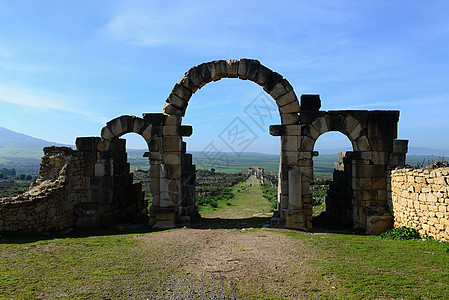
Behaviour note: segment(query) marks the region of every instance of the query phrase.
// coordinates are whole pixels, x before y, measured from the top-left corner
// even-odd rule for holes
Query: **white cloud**
[[[74,99],[69,99],[65,96],[40,92],[41,91],[35,91],[21,92],[26,89],[20,87],[8,88],[0,86],[0,102],[10,103],[43,111],[53,110],[71,113],[80,115],[97,122],[103,124],[107,121],[104,117],[97,116],[88,110],[83,110],[80,106],[76,104],[81,102]]]

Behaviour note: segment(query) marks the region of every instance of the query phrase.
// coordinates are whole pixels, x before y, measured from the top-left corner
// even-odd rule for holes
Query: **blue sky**
[[[323,110],[354,109],[372,110],[383,109],[401,110],[398,138],[409,139],[412,146],[449,149],[449,120],[449,1],[111,1],[42,1],[0,0],[0,126],[50,141],[72,144],[77,136],[98,136],[105,122],[124,114],[140,116],[144,112],[160,112],[173,86],[191,66],[217,59],[253,58],[287,78],[293,86],[298,96],[303,93],[317,93],[321,95]],[[251,82],[234,79],[225,79],[205,86],[192,97],[183,124],[193,125],[194,133],[187,141],[189,150],[201,151],[211,144],[223,151],[230,151],[219,135],[237,118],[249,126],[257,137],[245,150],[275,154],[279,148],[278,138],[268,135],[268,124],[280,124],[279,115],[273,114],[265,129],[258,127],[245,113],[245,108],[256,100],[265,97],[262,88]],[[322,148],[337,148],[350,144],[343,135],[325,134],[317,141]],[[146,145],[136,134],[125,135],[130,148],[142,148]]]

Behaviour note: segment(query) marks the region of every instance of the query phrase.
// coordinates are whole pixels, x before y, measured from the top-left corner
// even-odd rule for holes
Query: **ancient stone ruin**
[[[134,219],[146,214],[146,206],[140,185],[132,183],[132,178],[126,158],[125,141],[119,137],[132,132],[141,135],[148,145],[148,152],[144,153],[149,160],[153,201],[150,211],[150,224],[156,227],[165,228],[188,222],[189,218],[197,214],[195,207],[195,168],[183,138],[192,135],[192,126],[183,125],[182,120],[192,95],[207,83],[225,78],[237,78],[251,81],[263,87],[264,91],[271,96],[278,107],[281,124],[270,126],[269,131],[271,135],[280,137],[281,147],[278,186],[278,208],[272,221],[290,228],[312,230],[312,198],[309,185],[313,178],[313,156],[318,155],[314,148],[315,142],[323,134],[330,131],[337,131],[345,134],[352,143],[353,151],[340,154],[326,204],[328,213],[336,220],[364,230],[370,234],[380,233],[392,227],[395,222],[391,205],[392,170],[404,167],[408,140],[396,140],[399,111],[320,111],[321,101],[318,95],[303,95],[298,99],[292,86],[283,76],[265,67],[258,60],[241,59],[212,61],[191,68],[176,84],[166,100],[162,113],[146,113],[142,118],[134,116],[121,116],[108,122],[98,137],[76,138],[76,150],[65,148],[46,148],[38,182],[26,194],[10,199],[2,199],[0,203],[0,230],[39,230],[72,226],[95,226],[111,224],[123,219]],[[404,207],[404,201],[393,200],[399,203]]]

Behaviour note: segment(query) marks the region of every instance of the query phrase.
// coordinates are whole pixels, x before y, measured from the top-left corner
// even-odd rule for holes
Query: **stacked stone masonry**
[[[416,169],[407,168],[391,170],[391,193],[389,193],[389,205],[394,217],[394,227],[406,226],[413,228],[419,232],[421,236],[431,236],[439,240],[449,241],[449,166],[444,168],[430,169],[432,168]]]
[[[32,184],[28,192],[15,197],[3,198],[0,199],[0,231],[41,231],[55,228],[60,229],[72,226],[76,222],[76,217],[74,212],[76,206],[84,195],[82,188],[82,159],[80,153],[76,152],[69,148],[61,147],[48,147],[43,149],[45,154],[42,160],[39,176],[35,183]]]
[[[41,168],[41,176],[36,185],[27,193],[13,199],[0,200],[0,230],[38,230],[76,226],[96,226],[113,223],[123,219],[145,216],[147,207],[140,185],[133,182],[126,156],[125,142],[121,137],[129,132],[139,134],[147,142],[148,150],[144,156],[150,160],[150,188],[154,199],[150,210],[150,225],[162,228],[171,227],[188,222],[190,217],[198,215],[195,206],[195,166],[182,138],[192,135],[192,126],[181,125],[191,96],[208,83],[225,78],[237,78],[251,81],[259,85],[272,97],[278,108],[281,124],[269,126],[270,135],[280,136],[280,161],[278,179],[278,207],[272,222],[288,227],[306,230],[312,229],[312,197],[309,184],[313,179],[313,157],[319,154],[314,149],[316,140],[323,134],[330,131],[339,131],[349,138],[354,151],[340,155],[336,170],[335,184],[327,203],[332,208],[334,217],[373,234],[384,231],[392,226],[393,221],[387,205],[390,170],[404,166],[407,149],[407,140],[397,140],[398,111],[320,111],[321,103],[319,95],[302,95],[299,101],[292,86],[283,76],[262,65],[259,61],[250,59],[212,61],[193,67],[176,83],[165,102],[162,113],[147,113],[141,117],[123,115],[110,121],[102,129],[99,137],[78,138],[76,142],[77,150],[57,148],[47,149]],[[71,175],[59,179],[45,179],[61,171]],[[64,157],[63,162],[48,164],[57,157]]]

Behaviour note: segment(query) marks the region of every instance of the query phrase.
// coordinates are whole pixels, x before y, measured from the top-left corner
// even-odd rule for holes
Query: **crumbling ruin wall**
[[[15,231],[19,230],[28,231],[39,231],[51,229],[60,229],[72,226],[76,220],[75,211],[75,207],[85,195],[85,191],[82,189],[83,163],[80,153],[67,147],[45,147],[38,178],[30,187],[30,190],[23,194],[13,197],[0,198],[0,231]]]
[[[41,163],[38,180],[30,186],[30,190],[23,194],[13,197],[0,198],[0,231],[37,231],[75,227],[94,227],[113,224],[121,221],[134,220],[147,214],[147,204],[140,183],[133,183],[133,176],[130,172],[126,153],[125,140],[120,139],[107,145],[98,137],[77,138],[77,151],[67,147],[44,147],[44,156]]]
[[[389,203],[390,209],[394,217],[394,227],[406,226],[416,229],[423,236],[428,235],[440,240],[449,241],[449,167],[433,169],[429,168],[419,169],[410,168],[396,169],[391,171],[391,193],[389,193]]]

